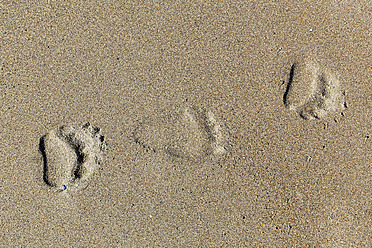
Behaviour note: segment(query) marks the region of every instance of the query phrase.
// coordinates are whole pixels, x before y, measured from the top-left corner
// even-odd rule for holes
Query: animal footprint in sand
[[[226,152],[225,144],[226,136],[224,130],[212,112],[204,109],[193,107],[187,107],[175,113],[161,114],[155,118],[149,118],[138,126],[134,134],[134,140],[144,148],[150,151],[163,151],[174,158],[189,159],[199,160],[204,158],[222,155]]]
[[[59,190],[63,190],[67,189],[72,190],[79,190],[87,187],[94,173],[99,167],[103,159],[103,154],[106,148],[106,144],[104,141],[104,137],[100,133],[100,129],[92,126],[88,122],[81,127],[71,126],[63,126],[51,131],[40,139],[40,150],[43,156],[44,166],[44,180],[48,185],[56,188]]]
[[[344,100],[344,93],[341,88],[341,84],[337,76],[329,72],[328,70],[320,68],[317,64],[311,61],[301,61],[295,63],[292,65],[286,91],[283,98],[284,103],[287,108],[298,113],[303,119],[321,119],[325,117],[330,113],[342,112],[346,107],[346,104]]]

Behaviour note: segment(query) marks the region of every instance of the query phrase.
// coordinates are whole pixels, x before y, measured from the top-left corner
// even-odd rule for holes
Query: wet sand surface
[[[371,39],[370,34],[372,7],[370,1],[325,1],[320,4],[263,1],[216,3],[158,1],[150,3],[134,1],[124,3],[60,2],[50,0],[37,4],[1,2],[0,77],[0,128],[1,222],[0,247],[369,247],[371,243],[372,206],[371,135],[372,86],[371,81]],[[57,191],[44,182],[43,157],[39,150],[40,138],[49,132],[64,125],[84,124],[88,122],[100,129],[107,143],[103,161],[85,189],[74,192],[68,190]],[[305,119],[285,106],[285,95],[292,65],[304,57],[319,61],[320,68],[325,68],[339,77],[347,108],[313,119]],[[194,160],[187,156],[171,156],[166,145],[174,139],[180,140],[181,152],[191,151],[201,157],[206,143],[210,148],[214,136],[209,133],[216,125],[202,129],[197,114],[187,115],[185,135],[167,131],[159,116],[174,116],[190,105],[210,112],[224,131],[223,147],[227,151],[217,156]],[[149,119],[155,133],[143,142],[137,142],[134,134],[139,124]],[[161,149],[147,149],[153,146]]]

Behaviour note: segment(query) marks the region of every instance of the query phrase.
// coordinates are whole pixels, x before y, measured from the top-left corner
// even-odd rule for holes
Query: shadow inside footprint
[[[288,94],[292,84],[293,78],[295,68],[295,64],[296,63],[292,64],[289,75],[288,82],[286,88],[286,90],[283,96],[283,102],[286,107],[288,107],[288,102],[287,100]]]
[[[40,152],[42,156],[43,166],[43,179],[44,181],[47,185],[52,186],[49,182],[48,179],[48,173],[47,158],[45,150],[45,135],[41,137],[39,141],[39,152]]]

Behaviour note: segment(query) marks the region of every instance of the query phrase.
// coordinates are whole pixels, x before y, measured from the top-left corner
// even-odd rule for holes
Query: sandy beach
[[[107,2],[50,0],[32,4],[26,1],[0,2],[0,97],[1,101],[0,152],[0,247],[372,247],[372,242],[372,130],[371,35],[372,5],[370,1],[295,1],[143,1]]]

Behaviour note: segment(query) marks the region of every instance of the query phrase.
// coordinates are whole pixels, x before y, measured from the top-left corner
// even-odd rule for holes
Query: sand
[[[371,1],[323,1],[319,3],[284,1],[261,1],[181,2],[161,1],[151,2],[133,1],[122,3],[64,2],[49,0],[34,4],[16,1],[0,2],[0,53],[1,141],[0,148],[1,198],[0,247],[371,247],[372,220],[371,121],[372,96],[371,71]],[[44,161],[39,149],[40,138],[62,126],[80,125],[88,122],[99,128],[107,143],[102,163],[89,179],[89,186],[78,191],[58,190],[45,183]],[[307,58],[318,63],[320,70],[337,76],[339,89],[346,104],[344,109],[322,103],[340,99],[340,95],[316,94],[317,101],[308,111],[313,118],[303,118],[284,103],[291,70],[295,62]],[[134,134],[142,123],[150,123],[153,131],[138,143]],[[310,82],[305,81],[292,99],[307,102]],[[162,116],[166,116],[181,121],[165,122]],[[201,111],[190,112],[193,108]]]

